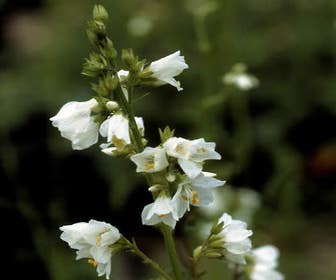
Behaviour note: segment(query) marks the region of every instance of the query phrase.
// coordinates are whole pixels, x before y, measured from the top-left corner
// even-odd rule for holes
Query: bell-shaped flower
[[[154,173],[157,172],[161,171],[166,168],[169,164],[166,156],[165,149],[159,147],[155,148],[150,147],[146,147],[143,152],[134,155],[130,158],[137,166],[136,172]]]
[[[178,218],[174,205],[172,202],[171,198],[164,194],[160,194],[153,203],[146,205],[143,210],[141,215],[142,219],[142,223],[145,225],[155,225],[160,223],[164,223],[174,229]]]
[[[275,270],[278,264],[279,250],[274,246],[270,245],[266,245],[252,250],[250,256],[250,260],[251,264],[247,267],[247,271],[251,280],[282,280],[285,278],[282,274]]]
[[[109,279],[111,269],[112,245],[116,243],[120,238],[121,236],[118,229],[108,223],[91,220],[88,223],[82,222],[60,227],[60,230],[63,231],[60,238],[69,244],[70,247],[76,250],[77,255],[76,259],[89,258],[88,262],[95,267],[99,276],[106,275],[106,279]]]
[[[249,238],[253,233],[252,231],[247,229],[247,224],[239,220],[235,220],[228,214],[224,213],[220,218],[217,226],[221,227],[220,228],[219,232],[215,235],[217,240],[215,241],[217,246],[219,245],[222,249],[222,252],[228,261],[239,264],[246,264],[245,258],[246,254],[250,251],[251,247],[251,242]]]
[[[212,189],[221,186],[225,184],[225,181],[221,181],[213,177],[217,174],[205,172],[201,172],[198,176],[192,179],[187,177],[178,185],[178,188],[172,200],[176,208],[177,214],[180,219],[185,213],[185,212],[190,210],[190,205],[201,207],[205,207],[210,205],[213,201]]]
[[[149,65],[148,70],[152,72],[152,77],[156,80],[154,83],[155,86],[160,86],[165,84],[169,84],[177,88],[178,92],[184,89],[180,87],[180,82],[174,79],[174,77],[180,74],[183,70],[188,68],[188,66],[185,62],[184,56],[180,56],[180,51],[176,51],[176,52],[158,60],[154,61]]]
[[[177,158],[179,164],[182,169],[190,178],[194,178],[200,174],[202,170],[203,166],[203,162],[206,160],[217,159],[215,160],[221,159],[220,154],[215,151],[216,144],[212,142],[207,142],[202,138],[194,140],[189,140],[179,137],[172,137],[167,140],[163,145],[166,151],[169,156]]]
[[[129,121],[126,117],[121,114],[114,114],[103,122],[100,127],[99,131],[102,137],[107,137],[107,144],[102,144],[101,147],[103,152],[109,154],[113,154],[114,150],[122,151],[127,145],[131,144],[129,129]],[[143,136],[144,130],[143,118],[136,117],[135,120],[139,130]],[[113,143],[114,147],[108,147]]]
[[[224,84],[230,85],[235,87],[239,89],[239,90],[246,91],[250,90],[258,86],[259,85],[259,81],[256,77],[251,74],[247,73],[247,67],[245,64],[241,63],[237,63],[232,67],[231,71],[223,76],[222,80]]]
[[[72,148],[75,150],[80,150],[85,149],[98,142],[98,130],[99,124],[94,121],[94,117],[92,115],[92,110],[98,106],[98,102],[94,99],[89,100],[84,102],[76,102],[74,101],[66,103],[54,117],[50,118],[52,125],[58,128],[61,133],[61,136],[71,141],[72,143]]]

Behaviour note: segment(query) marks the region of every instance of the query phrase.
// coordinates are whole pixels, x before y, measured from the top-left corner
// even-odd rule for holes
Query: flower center
[[[207,152],[207,149],[203,147],[199,148],[197,150],[198,153],[203,153]]]
[[[102,238],[101,235],[98,235],[96,239],[96,246],[99,246]]]
[[[116,138],[118,137],[113,136],[112,141],[115,147],[119,150],[123,149],[126,145],[124,140],[122,139]]]
[[[96,267],[98,264],[96,260],[92,259],[88,259],[88,263],[94,267]]]
[[[190,201],[194,204],[199,204],[200,200],[199,201],[198,193],[196,191],[192,191],[192,201]]]
[[[144,165],[146,170],[149,171],[154,169],[155,165],[154,160],[154,156],[151,156],[146,159],[146,163]]]

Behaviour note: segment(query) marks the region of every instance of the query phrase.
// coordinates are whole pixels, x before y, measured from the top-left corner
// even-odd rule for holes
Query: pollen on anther
[[[181,199],[185,201],[188,201],[190,199],[185,195],[181,195]]]
[[[96,241],[96,245],[99,246],[102,238],[99,234],[99,236],[97,236]]]
[[[95,267],[98,265],[97,261],[93,259],[88,259],[88,263]]]

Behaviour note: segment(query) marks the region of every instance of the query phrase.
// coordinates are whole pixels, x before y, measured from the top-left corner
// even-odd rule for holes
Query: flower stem
[[[171,228],[166,225],[162,224],[160,228],[164,238],[166,249],[167,249],[170,260],[175,278],[177,280],[182,280],[182,275],[179,267],[178,258],[176,250],[174,241],[172,236],[172,232]]]
[[[241,273],[238,268],[238,265],[235,265],[233,272],[232,280],[237,280],[241,279],[242,274]]]
[[[129,119],[131,133],[133,135],[136,147],[136,151],[139,153],[143,151],[144,147],[142,142],[142,138],[135,121],[135,117],[133,107],[132,101],[132,97],[134,89],[133,87],[128,87],[129,101],[126,98],[122,91],[120,84],[117,89],[118,96],[121,102],[122,107],[127,114]],[[182,275],[179,267],[178,258],[175,247],[175,244],[172,235],[172,231],[167,225],[161,224],[160,228],[163,235],[166,248],[168,252],[169,257],[175,278],[175,280],[182,280]],[[149,174],[145,174],[146,179],[149,186],[153,185],[153,177]]]
[[[154,261],[141,251],[138,247],[134,240],[131,242],[125,238],[124,239],[125,243],[126,242],[130,252],[142,259],[143,263],[149,266],[164,278],[164,279],[169,280],[173,280],[160,266],[159,264]]]

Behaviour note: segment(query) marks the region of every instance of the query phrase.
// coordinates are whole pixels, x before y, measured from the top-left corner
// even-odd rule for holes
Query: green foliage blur
[[[188,138],[203,138],[217,143],[217,150],[224,156],[221,162],[212,163],[207,169],[217,173],[218,177],[227,180],[227,186],[218,193],[219,207],[247,220],[254,232],[253,243],[257,246],[271,243],[279,247],[281,253],[279,270],[289,279],[336,279],[336,226],[335,222],[336,206],[336,0],[171,0],[167,1],[137,0],[99,1],[109,12],[109,32],[117,49],[132,48],[139,57],[151,62],[180,49],[190,68],[178,77],[184,89],[181,93],[168,86],[156,88],[150,95],[139,99],[136,105],[136,115],[144,117],[147,138],[152,146],[159,144],[158,128],[168,125],[176,130],[176,135]],[[15,240],[11,246],[11,265],[19,263],[25,271],[26,265],[43,267],[42,279],[96,279],[95,270],[83,261],[74,261],[75,253],[63,242],[59,240],[59,225],[89,220],[91,209],[101,217],[137,239],[146,252],[165,261],[160,238],[152,229],[140,229],[140,212],[147,198],[137,204],[136,196],[147,189],[140,177],[135,174],[133,165],[118,159],[110,158],[100,152],[98,146],[79,152],[72,152],[70,142],[62,138],[48,120],[67,101],[83,101],[91,98],[90,80],[80,74],[90,48],[85,32],[86,22],[90,18],[93,5],[92,1],[49,0],[32,2],[31,6],[18,1],[0,1],[1,12],[0,93],[0,122],[1,186],[0,207],[8,218],[4,220],[14,224],[10,231],[20,231],[23,223],[31,245],[26,247]],[[182,255],[186,255],[189,246],[198,244],[201,237],[192,238],[191,233],[198,231],[217,214],[193,211],[177,230],[177,241]],[[223,84],[222,77],[239,61],[249,66],[248,71],[259,79],[260,86],[246,93]],[[147,279],[148,273],[136,259],[123,255],[113,260],[113,279]],[[210,262],[203,264],[212,270],[204,279],[230,279],[221,262]],[[89,162],[88,174],[70,164],[82,159]],[[77,178],[93,175],[100,179],[84,190],[85,180]],[[101,206],[98,194],[102,194],[100,199],[107,199],[108,217],[97,210]],[[82,194],[97,196],[94,204],[83,204]],[[86,211],[70,215],[65,204]],[[248,204],[240,203],[239,196],[247,190]],[[253,205],[255,195],[260,197],[259,207]],[[66,178],[71,178],[71,184],[63,186]],[[99,190],[100,184],[104,185],[104,192]],[[130,271],[129,266],[134,264],[134,271]],[[16,235],[5,233],[11,238]]]

